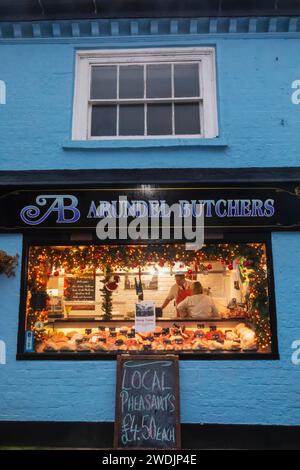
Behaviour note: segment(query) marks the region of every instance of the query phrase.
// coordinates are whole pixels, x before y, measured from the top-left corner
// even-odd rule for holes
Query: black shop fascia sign
[[[139,217],[157,217],[162,219],[171,215],[170,210],[175,203],[180,209],[182,217],[190,217],[193,223],[201,212],[204,216],[204,225],[206,229],[256,231],[300,230],[300,186],[291,183],[275,184],[206,185],[194,183],[186,184],[154,184],[129,184],[93,185],[93,187],[71,187],[67,189],[59,187],[9,188],[0,192],[1,232],[29,232],[44,231],[56,233],[60,229],[65,232],[86,231],[95,231],[97,223],[101,220],[116,219],[118,225],[121,216],[126,217],[128,223]]]

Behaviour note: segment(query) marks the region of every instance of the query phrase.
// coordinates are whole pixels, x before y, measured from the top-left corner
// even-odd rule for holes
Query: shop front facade
[[[298,352],[300,338],[299,303],[300,220],[299,117],[297,90],[300,23],[297,17],[267,17],[63,20],[1,23],[1,77],[3,102],[0,106],[1,128],[1,220],[0,249],[12,256],[19,255],[13,277],[0,276],[2,311],[0,318],[1,362],[1,434],[20,436],[32,425],[28,442],[45,443],[47,438],[56,445],[87,445],[75,433],[85,431],[95,447],[110,447],[112,439],[117,354],[148,355],[175,354],[179,356],[181,421],[184,447],[205,445],[205,433],[249,432],[250,424],[257,434],[296,431],[300,423],[298,400],[300,374]],[[153,331],[137,331],[136,304],[143,301],[149,305],[139,311],[141,323],[152,312]],[[160,226],[174,204],[188,224],[179,231],[173,215],[166,227]],[[204,243],[189,236],[195,234],[201,214],[204,220]],[[145,213],[146,228],[136,223]],[[64,433],[68,434],[56,443],[55,433]]]

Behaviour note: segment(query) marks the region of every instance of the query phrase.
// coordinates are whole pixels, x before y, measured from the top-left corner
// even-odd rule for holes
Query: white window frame
[[[216,138],[218,134],[217,102],[216,93],[215,49],[211,47],[195,47],[193,48],[160,48],[109,50],[81,50],[76,52],[75,86],[74,93],[73,109],[72,140],[124,140],[159,139]],[[90,136],[91,107],[89,104],[90,94],[91,67],[97,65],[139,64],[158,63],[177,63],[200,62],[200,97],[202,101],[200,120],[201,134],[183,135],[174,134],[170,135],[114,136]],[[169,99],[160,99],[165,102]],[[159,97],[154,100],[159,102]]]

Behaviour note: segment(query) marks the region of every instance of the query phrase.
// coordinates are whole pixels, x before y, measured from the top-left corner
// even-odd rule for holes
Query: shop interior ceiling
[[[0,21],[38,20],[84,18],[122,18],[145,17],[194,17],[217,16],[269,16],[300,15],[300,0],[184,0],[134,0],[0,0]]]

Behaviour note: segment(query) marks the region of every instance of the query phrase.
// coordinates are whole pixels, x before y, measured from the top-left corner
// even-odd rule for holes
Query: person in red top
[[[175,284],[171,287],[169,292],[166,298],[161,307],[162,310],[167,307],[167,306],[170,302],[170,301],[174,300],[176,306],[181,302],[187,297],[191,295],[192,295],[192,290],[190,285],[191,283],[185,279],[185,274],[183,273],[179,273],[175,274]],[[177,311],[177,316],[179,316],[178,312]]]

